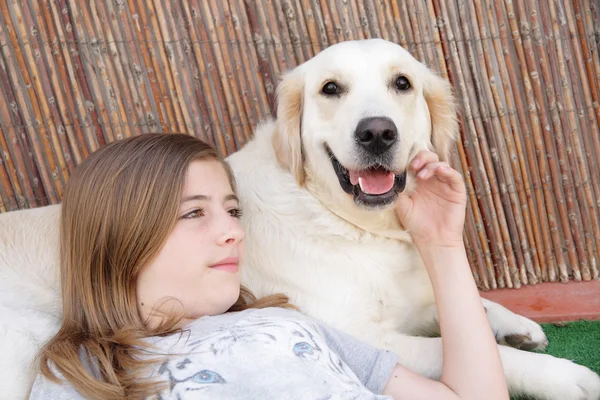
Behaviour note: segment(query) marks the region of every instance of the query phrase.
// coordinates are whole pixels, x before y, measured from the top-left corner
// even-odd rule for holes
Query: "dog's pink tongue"
[[[367,194],[376,195],[387,193],[393,188],[395,175],[391,171],[375,170],[368,170],[359,172],[349,171],[350,182],[354,185],[358,184],[363,192]]]

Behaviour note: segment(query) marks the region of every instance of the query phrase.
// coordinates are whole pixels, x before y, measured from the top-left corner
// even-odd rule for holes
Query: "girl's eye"
[[[203,213],[203,209],[197,209],[185,214],[180,218],[185,219],[193,219],[198,218],[204,215]]]
[[[229,210],[229,214],[233,217],[238,219],[242,217],[242,210],[239,208],[236,208]]]

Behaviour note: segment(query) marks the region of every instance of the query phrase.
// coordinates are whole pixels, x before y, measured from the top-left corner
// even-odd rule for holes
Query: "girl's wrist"
[[[429,238],[419,239],[413,239],[414,244],[416,245],[420,252],[424,253],[425,252],[435,253],[436,252],[444,252],[456,250],[464,250],[465,248],[464,241],[462,236],[454,238],[433,239]]]
[[[426,243],[417,244],[417,247],[427,269],[430,273],[442,270],[447,272],[460,270],[462,269],[469,270],[465,246],[462,238],[454,240],[447,240],[436,242],[430,241]]]

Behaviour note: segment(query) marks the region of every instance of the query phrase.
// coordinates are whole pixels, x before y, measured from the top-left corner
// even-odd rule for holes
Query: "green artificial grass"
[[[565,324],[544,324],[543,328],[548,337],[549,343],[546,353],[559,357],[569,359],[579,364],[586,366],[600,374],[600,321],[582,321]]]
[[[600,374],[600,321],[582,321],[563,324],[543,324],[542,326],[549,340],[549,344],[544,353],[558,357],[568,359],[578,364],[586,366],[591,369]],[[513,400],[529,400],[528,398],[522,397],[513,397]]]

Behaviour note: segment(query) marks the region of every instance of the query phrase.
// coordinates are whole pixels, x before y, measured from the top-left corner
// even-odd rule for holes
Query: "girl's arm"
[[[410,196],[402,195],[398,201],[397,212],[399,220],[410,233],[419,250],[432,283],[438,311],[443,351],[443,366],[440,382],[427,379],[397,364],[383,392],[397,399],[434,399],[507,400],[509,396],[497,345],[470,270],[462,237],[466,203],[466,190],[461,175],[444,163],[440,163],[434,153],[422,152],[410,164],[418,179],[418,188]]]

